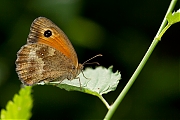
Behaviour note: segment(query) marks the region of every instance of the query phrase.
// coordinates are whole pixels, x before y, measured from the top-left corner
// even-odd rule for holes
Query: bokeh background
[[[35,18],[42,16],[49,18],[61,28],[67,35],[71,41],[78,55],[79,61],[81,63],[95,55],[100,53],[104,56],[95,59],[92,61],[97,61],[103,66],[108,67],[112,65],[114,66],[114,72],[118,70],[122,73],[122,78],[116,90],[103,96],[111,104],[113,103],[135,70],[151,43],[158,30],[170,3],[170,0],[163,0],[159,1],[155,0],[110,0],[43,0],[16,0],[0,0],[0,73],[0,109],[5,108],[6,103],[13,98],[13,95],[19,91],[21,84],[15,71],[15,66],[16,54],[20,47],[25,44],[29,31],[30,25]],[[180,23],[177,23],[168,29],[155,49],[152,55],[134,84],[118,108],[113,117],[113,119],[176,119],[180,118],[180,61],[179,57],[180,49],[179,42],[180,38],[179,34],[180,30]],[[70,92],[51,86],[34,86],[32,94],[34,103],[31,120],[38,119],[103,119],[107,111],[106,107],[103,104],[97,97],[77,92]],[[179,0],[176,5],[175,10],[179,9],[180,5]],[[95,65],[85,66],[88,67],[95,67]]]

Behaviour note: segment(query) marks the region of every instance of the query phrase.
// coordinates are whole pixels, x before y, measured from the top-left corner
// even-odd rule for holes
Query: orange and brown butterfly
[[[63,31],[59,28],[51,21],[48,19],[44,17],[38,17],[32,23],[30,28],[30,32],[27,39],[27,44],[21,47],[17,54],[17,59],[15,63],[16,65],[16,71],[21,82],[26,85],[33,85],[37,83],[42,82],[60,81],[60,82],[64,80],[65,79],[72,80],[76,78],[82,70],[83,68],[83,64],[79,64],[78,61],[77,55],[71,43]],[[103,56],[100,54],[96,56]]]

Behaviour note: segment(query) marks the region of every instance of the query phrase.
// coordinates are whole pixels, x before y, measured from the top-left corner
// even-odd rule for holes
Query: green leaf
[[[30,113],[32,107],[32,103],[31,90],[32,87],[26,86],[25,88],[21,88],[20,92],[19,90],[19,95],[17,94],[14,95],[13,101],[9,101],[6,106],[6,110],[4,109],[1,110],[1,118],[2,120],[13,119],[30,119],[31,115],[31,111]]]
[[[179,22],[180,22],[180,8],[177,12],[173,12],[172,14],[171,12],[167,15],[166,19],[167,18],[169,24],[173,24]]]
[[[68,91],[79,91],[90,94],[100,97],[103,94],[105,94],[111,91],[114,91],[116,88],[118,84],[121,77],[120,73],[118,71],[114,73],[112,71],[112,66],[107,69],[103,67],[100,66],[95,69],[90,68],[86,68],[83,72],[85,76],[85,78],[82,73],[78,76],[79,78],[79,79],[75,79],[71,81],[69,80],[65,80],[60,83],[62,84],[57,84],[56,82],[52,82],[49,84],[53,84],[60,88],[64,89]],[[81,88],[80,86],[81,83]],[[80,83],[79,81],[80,80]]]

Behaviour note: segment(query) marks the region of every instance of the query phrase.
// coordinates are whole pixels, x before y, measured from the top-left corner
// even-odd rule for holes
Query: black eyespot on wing
[[[46,37],[50,37],[52,34],[53,33],[49,30],[46,30],[44,33],[45,38]]]

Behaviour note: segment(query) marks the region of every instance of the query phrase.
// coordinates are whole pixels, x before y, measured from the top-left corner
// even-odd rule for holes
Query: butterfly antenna
[[[98,62],[86,63],[89,61],[99,56],[104,56],[101,54],[99,54],[85,61],[82,65],[89,64],[98,64],[99,66],[99,63]],[[83,75],[85,77],[83,78],[89,79],[91,78],[87,78],[84,74],[82,69],[81,71]]]
[[[87,62],[99,56],[104,56],[101,54],[99,54],[85,61],[82,65],[89,64],[98,64],[99,66],[99,63],[98,62],[88,63]]]

